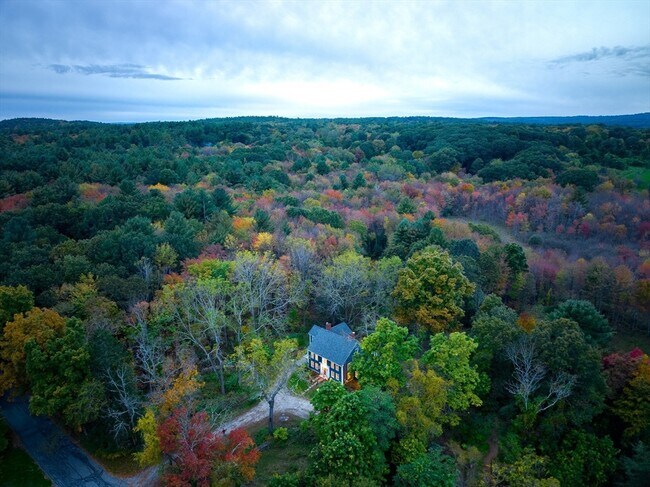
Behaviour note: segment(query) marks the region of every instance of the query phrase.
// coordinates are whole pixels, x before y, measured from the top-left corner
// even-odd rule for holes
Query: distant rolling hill
[[[500,123],[527,124],[556,125],[581,124],[600,124],[616,126],[624,126],[636,128],[650,128],[650,112],[636,114],[605,116],[578,116],[556,117],[483,117],[475,120]]]
[[[573,116],[511,117],[490,117],[468,118],[416,116],[366,117],[306,118],[293,118],[270,116],[248,116],[213,118],[167,123],[218,122],[229,122],[243,121],[253,123],[269,121],[287,122],[294,121],[309,121],[328,120],[338,123],[359,123],[393,121],[422,122],[432,121],[453,124],[478,123],[492,123],[534,125],[571,125],[582,124],[587,125],[598,124],[636,128],[650,128],[650,112],[636,114],[596,116]],[[77,120],[64,120],[40,118],[15,118],[11,119],[0,120],[0,130],[15,130],[19,128],[37,130],[58,125],[66,126],[83,124],[130,125],[140,123],[162,123],[160,122],[101,122]]]

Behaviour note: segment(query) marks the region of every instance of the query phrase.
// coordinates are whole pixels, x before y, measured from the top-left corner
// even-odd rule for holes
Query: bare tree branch
[[[506,386],[507,391],[521,399],[524,410],[528,411],[531,406],[535,408],[535,414],[545,411],[570,395],[576,380],[576,376],[563,372],[556,374],[547,384],[548,392],[545,396],[532,397],[540,389],[547,374],[547,369],[537,356],[534,339],[526,335],[506,348],[506,353],[514,368],[513,379]]]

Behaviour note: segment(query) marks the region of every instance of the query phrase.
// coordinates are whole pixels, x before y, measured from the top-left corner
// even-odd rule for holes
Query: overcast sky
[[[419,115],[456,117],[625,114],[650,111],[650,0],[616,1],[385,1],[336,1],[265,2],[241,1],[0,0],[0,118],[41,117],[106,121],[178,120],[237,115],[274,115],[300,117]]]

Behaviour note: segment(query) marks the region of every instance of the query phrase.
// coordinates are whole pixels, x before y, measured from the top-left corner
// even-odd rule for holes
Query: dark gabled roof
[[[325,358],[339,365],[343,365],[347,363],[352,355],[359,347],[359,342],[354,338],[350,336],[351,330],[347,324],[342,323],[329,330],[314,324],[309,332],[311,338],[308,350]]]
[[[352,331],[348,325],[344,322],[341,323],[331,328],[331,331],[338,334],[344,336],[348,337],[347,336],[351,335]]]

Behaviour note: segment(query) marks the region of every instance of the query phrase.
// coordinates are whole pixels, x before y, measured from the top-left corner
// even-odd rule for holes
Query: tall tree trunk
[[[219,366],[219,374],[220,384],[221,394],[225,396],[225,387],[224,372],[224,368],[223,361],[220,361]]]
[[[269,409],[269,417],[268,424],[269,434],[273,433],[274,426],[273,421],[274,408],[274,404],[275,396],[273,396],[269,401],[268,399]]]

